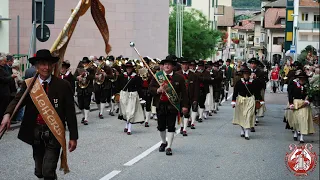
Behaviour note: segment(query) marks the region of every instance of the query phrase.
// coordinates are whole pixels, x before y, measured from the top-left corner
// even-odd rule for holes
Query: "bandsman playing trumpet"
[[[97,66],[95,76],[94,91],[96,103],[98,107],[99,111],[99,118],[102,119],[103,119],[103,114],[106,103],[108,100],[108,103],[110,103],[111,93],[111,81],[108,80],[113,79],[112,69],[108,66],[106,64],[105,58],[102,56],[100,56],[97,60],[98,65]]]
[[[78,85],[77,86],[76,90],[77,94],[79,108],[82,112],[83,116],[81,123],[85,124],[83,125],[88,125],[88,118],[90,110],[90,106],[91,98],[93,92],[93,88],[94,72],[94,62],[90,61],[88,57],[83,57],[82,61],[80,62],[78,67],[79,67],[75,73],[76,80]]]
[[[75,78],[71,71],[69,70],[70,66],[70,62],[68,60],[64,60],[66,61],[63,61],[60,72],[60,74],[59,78],[62,79],[67,80],[70,84],[72,88],[73,94],[75,91]]]

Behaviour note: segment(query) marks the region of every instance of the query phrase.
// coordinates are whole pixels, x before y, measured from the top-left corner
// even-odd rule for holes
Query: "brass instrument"
[[[82,80],[78,82],[78,86],[82,89],[87,88],[90,83],[90,80],[87,79],[87,75],[89,74],[88,69],[89,69],[93,68],[97,66],[92,60],[91,62],[85,65],[81,65],[84,67],[80,68],[77,69],[79,75],[80,74],[82,78]]]
[[[117,70],[114,68],[112,68],[113,76],[114,78],[109,80],[112,82],[113,82],[117,81],[118,75],[116,74]]]
[[[97,67],[96,71],[96,75],[100,76],[99,77],[95,79],[95,82],[99,85],[103,84],[105,80],[104,69],[102,69],[106,66],[106,62],[104,61]]]
[[[139,76],[143,79],[141,80],[148,80],[149,73],[148,75],[148,69],[144,67],[143,67],[139,69],[138,72]]]

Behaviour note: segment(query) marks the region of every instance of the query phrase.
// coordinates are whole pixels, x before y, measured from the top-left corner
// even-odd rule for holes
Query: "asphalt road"
[[[97,111],[90,113],[89,126],[79,125],[79,137],[77,150],[67,155],[71,172],[63,176],[63,172],[58,172],[59,179],[70,180],[97,180],[101,179],[126,180],[158,180],[162,179],[171,180],[196,180],[200,179],[209,180],[217,179],[222,180],[240,179],[277,180],[296,179],[292,173],[287,169],[284,161],[286,152],[289,152],[289,144],[294,143],[291,131],[285,130],[285,125],[282,121],[286,100],[286,94],[272,94],[266,93],[267,111],[264,118],[261,118],[255,133],[250,133],[250,141],[240,138],[240,130],[238,126],[232,125],[233,110],[230,105],[230,100],[224,103],[219,112],[206,120],[202,124],[198,123],[195,130],[188,129],[188,136],[176,135],[173,145],[173,156],[167,156],[163,153],[158,152],[159,134],[156,128],[156,121],[151,120],[149,129],[139,124],[133,126],[132,135],[128,136],[123,131],[125,123],[114,117],[110,117],[105,111],[105,119],[101,120],[97,118]],[[30,180],[37,179],[33,174],[34,165],[31,147],[17,139],[17,129],[5,134],[0,143],[0,180]],[[305,141],[312,144],[319,159],[319,128],[315,134],[305,137]],[[317,168],[303,179],[319,179],[319,163]],[[78,122],[82,117],[78,116]]]

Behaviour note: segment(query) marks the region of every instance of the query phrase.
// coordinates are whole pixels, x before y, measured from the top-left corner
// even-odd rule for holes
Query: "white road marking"
[[[159,142],[153,146],[142,153],[131,160],[124,164],[124,166],[131,166],[145,157],[158,148],[159,148],[160,144],[161,146],[161,141]]]
[[[99,180],[110,180],[111,179],[121,172],[122,171],[115,170],[111,172]]]
[[[161,141],[159,142],[148,149],[142,153],[131,160],[124,164],[124,166],[131,166],[133,165],[150,154],[152,152],[157,149],[158,149],[162,142]],[[121,171],[114,170],[99,180],[109,180],[121,172]],[[177,128],[176,133],[179,134],[180,130],[180,128]],[[226,98],[229,99],[233,96],[233,92],[231,95]],[[225,102],[225,100],[224,100],[220,102],[222,103],[221,104]]]

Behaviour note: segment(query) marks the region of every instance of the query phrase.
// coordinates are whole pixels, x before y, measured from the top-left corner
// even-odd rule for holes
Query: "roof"
[[[285,25],[281,25],[279,22],[280,19],[282,18],[286,18],[286,9],[284,8],[269,8],[265,13],[265,19],[264,17],[265,23],[265,28],[277,28],[284,29],[285,27]]]
[[[257,22],[260,22],[261,20],[262,15],[260,12],[259,14],[254,16],[255,17],[250,18],[249,20]]]
[[[233,29],[237,29],[241,31],[241,30],[252,31],[254,30],[254,25],[255,23],[251,21],[247,20],[242,20],[241,23],[242,21],[242,26],[237,25],[233,27]]]
[[[224,9],[224,15],[222,16],[218,16],[218,23],[217,21],[218,26],[225,26],[230,27],[234,25],[234,15],[235,13],[233,7],[229,6],[225,6]]]
[[[265,5],[264,7],[267,8],[285,8],[286,6],[286,2],[288,1],[284,0],[276,0],[278,1],[271,2]]]
[[[314,0],[300,0],[300,6],[308,7],[312,7],[319,6],[319,2],[315,2]]]

